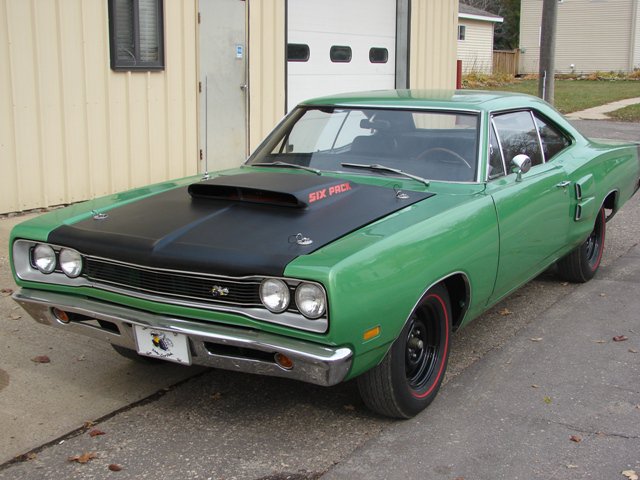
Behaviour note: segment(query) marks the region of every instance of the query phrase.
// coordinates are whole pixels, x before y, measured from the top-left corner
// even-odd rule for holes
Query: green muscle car
[[[408,419],[424,409],[434,398],[445,375],[452,333],[555,263],[562,279],[584,283],[597,272],[604,248],[606,223],[639,188],[639,147],[635,144],[608,144],[587,140],[551,107],[537,98],[521,95],[470,91],[432,92],[407,90],[357,93],[310,100],[297,107],[272,132],[242,167],[142,188],[53,211],[15,227],[11,237],[12,266],[20,290],[13,296],[38,322],[109,342],[118,353],[136,359],[157,359],[289,378],[326,386],[355,378],[366,406],[384,415]]]

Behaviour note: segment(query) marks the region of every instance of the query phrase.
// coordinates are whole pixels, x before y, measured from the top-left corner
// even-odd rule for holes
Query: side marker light
[[[363,340],[366,341],[370,340],[380,335],[381,331],[381,327],[380,326],[376,326],[376,327],[370,329],[364,332],[363,336]]]

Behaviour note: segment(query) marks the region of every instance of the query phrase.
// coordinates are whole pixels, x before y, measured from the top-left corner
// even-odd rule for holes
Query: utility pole
[[[555,47],[557,10],[558,0],[543,0],[542,12],[541,31],[539,66],[539,73],[538,96],[551,104],[554,104],[555,85],[554,81],[555,61]]]

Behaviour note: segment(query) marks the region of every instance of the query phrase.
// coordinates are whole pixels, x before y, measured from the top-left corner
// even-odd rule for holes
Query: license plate
[[[140,355],[161,359],[187,365],[191,364],[190,354],[187,336],[183,334],[144,326],[134,325],[134,329],[137,346],[137,350]]]

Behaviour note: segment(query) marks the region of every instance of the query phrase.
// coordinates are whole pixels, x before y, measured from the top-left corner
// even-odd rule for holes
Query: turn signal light
[[[57,319],[63,323],[69,323],[70,319],[67,313],[57,308],[53,308],[53,313],[56,318]]]
[[[290,370],[294,368],[294,363],[290,358],[285,355],[280,353],[276,353],[274,356],[274,359],[277,364],[277,365],[286,370]]]

